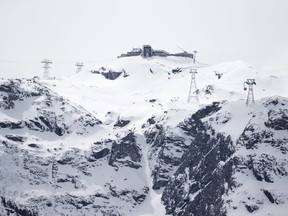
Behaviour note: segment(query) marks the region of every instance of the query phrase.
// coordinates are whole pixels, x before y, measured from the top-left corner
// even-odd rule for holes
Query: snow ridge
[[[24,79],[0,80],[0,196],[2,200],[0,207],[1,214],[15,214],[21,209],[28,215],[112,215],[131,216],[166,215],[181,216],[192,215],[196,216],[243,215],[283,215],[288,201],[288,191],[285,190],[288,176],[287,154],[288,104],[286,84],[287,78],[282,72],[262,70],[241,61],[231,62],[211,66],[194,64],[190,58],[156,57],[145,59],[138,57],[118,59],[89,71],[84,71],[69,78],[59,78],[55,80]],[[191,68],[198,68],[197,79],[201,105],[187,104]],[[256,104],[246,107],[245,102],[246,92],[242,89],[245,78],[255,78],[257,83],[255,88]],[[215,71],[223,75],[215,77]]]

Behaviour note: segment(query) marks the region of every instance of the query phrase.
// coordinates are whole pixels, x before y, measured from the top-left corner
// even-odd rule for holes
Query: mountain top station
[[[125,57],[140,56],[140,55],[144,58],[155,56],[165,57],[170,56],[186,57],[194,59],[193,58],[194,54],[184,51],[180,53],[172,54],[164,50],[154,50],[151,45],[143,45],[142,48],[134,48],[130,51],[124,54],[122,54],[117,58]]]

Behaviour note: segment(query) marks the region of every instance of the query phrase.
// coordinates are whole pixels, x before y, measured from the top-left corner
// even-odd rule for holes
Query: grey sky
[[[158,49],[164,49],[170,52],[179,52],[178,45],[188,51],[199,50],[199,61],[206,63],[218,63],[241,59],[255,65],[273,65],[288,66],[288,1],[284,0],[166,0],[51,0],[0,0],[0,24],[1,28],[0,41],[0,76],[20,76],[26,74],[43,75],[40,62],[44,57],[54,60],[53,69],[55,74],[72,74],[75,70],[74,61],[93,62],[112,59],[121,53],[128,51],[133,47],[149,44]]]

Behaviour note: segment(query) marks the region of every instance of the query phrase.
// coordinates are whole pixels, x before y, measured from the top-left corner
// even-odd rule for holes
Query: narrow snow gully
[[[144,174],[146,177],[147,186],[149,187],[149,195],[139,208],[134,212],[134,216],[165,216],[165,208],[163,204],[161,202],[161,198],[163,190],[164,189],[155,191],[152,187],[153,186],[152,179],[151,170],[149,164],[149,160],[148,156],[149,148],[148,144],[145,141],[144,135],[142,134],[136,134],[137,139],[137,143],[139,143],[141,147],[142,151],[142,165],[145,170],[144,169]]]

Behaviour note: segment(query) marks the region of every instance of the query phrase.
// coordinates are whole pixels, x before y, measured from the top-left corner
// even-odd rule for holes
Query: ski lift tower
[[[255,103],[254,99],[253,86],[254,85],[256,85],[255,79],[247,79],[246,83],[245,81],[244,84],[244,90],[247,90],[246,84],[247,86],[248,84],[248,94],[247,98],[246,103],[247,106],[251,103],[255,104],[253,103]]]
[[[74,65],[77,67],[76,72],[77,73],[81,72],[83,67],[84,67],[84,64],[79,62],[78,62]]]
[[[48,65],[53,63],[51,62],[53,61],[46,59],[45,59],[40,62],[44,64],[43,69],[44,67],[43,79],[50,79],[49,68],[52,68]]]
[[[195,76],[197,72],[197,69],[192,69],[190,70],[191,76],[191,80],[189,92],[188,99],[188,101],[186,102],[191,103],[199,103],[198,92],[196,84],[196,81]]]

